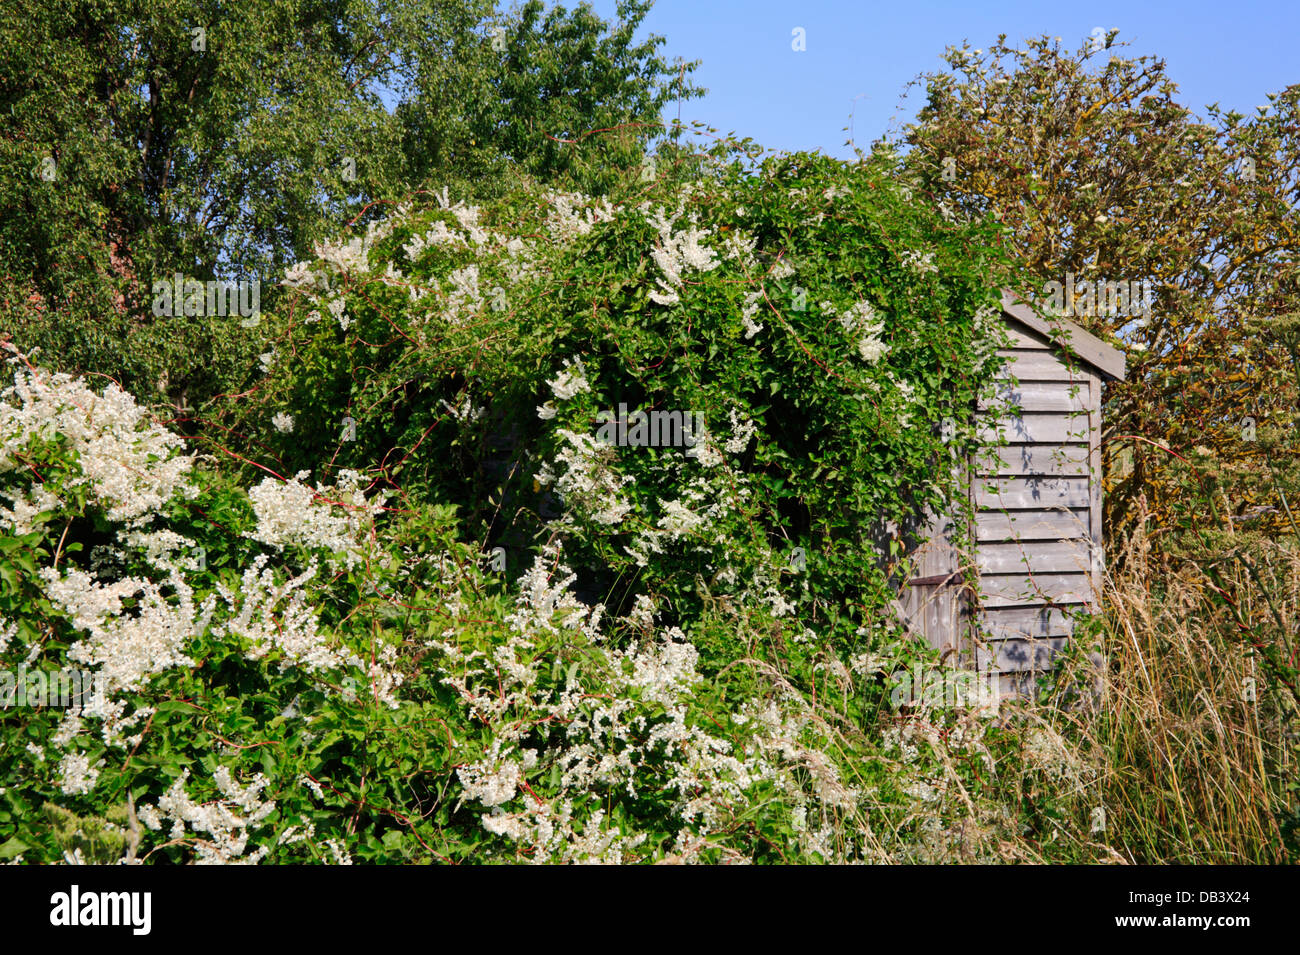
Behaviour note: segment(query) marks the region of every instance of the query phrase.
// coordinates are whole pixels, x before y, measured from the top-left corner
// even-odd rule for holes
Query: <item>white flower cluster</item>
[[[730,261],[737,261],[746,271],[754,268],[758,265],[753,253],[757,243],[757,239],[739,231],[733,231],[724,236],[722,241],[723,253],[723,258]]]
[[[543,194],[543,199],[552,207],[548,211],[546,223],[548,234],[564,243],[590,233],[596,224],[603,221],[611,221],[616,213],[605,198],[597,201],[578,193],[555,191]]]
[[[731,413],[732,435],[721,443],[705,429],[696,431],[696,444],[683,456],[694,460],[703,467],[696,471],[683,461],[670,459],[661,465],[664,483],[674,487],[684,485],[678,498],[665,498],[660,505],[661,514],[655,526],[640,526],[626,547],[626,552],[640,566],[647,566],[651,554],[663,554],[665,543],[686,543],[687,547],[703,554],[713,554],[718,544],[718,526],[735,512],[751,494],[750,482],[745,475],[737,472],[715,470],[725,461],[724,452],[735,454],[743,452],[756,431],[755,424],[745,420],[733,409]]]
[[[395,669],[397,650],[390,644],[384,644],[381,649],[383,662],[377,662],[370,664],[366,672],[370,680],[370,690],[373,701],[394,710],[400,708],[401,704],[396,692],[397,688],[404,681],[404,677]],[[350,657],[348,662],[354,665],[360,665],[365,662],[356,657]]]
[[[706,426],[695,428],[694,435],[695,443],[684,453],[684,457],[692,459],[705,468],[713,468],[723,463],[724,459],[716,438]]]
[[[344,331],[352,323],[345,311],[346,303],[343,293],[348,284],[366,276],[371,272],[370,253],[375,244],[393,231],[406,215],[404,207],[390,219],[369,223],[364,234],[345,241],[317,243],[314,248],[315,260],[297,263],[288,270],[280,284],[304,293],[317,306],[323,305]],[[385,281],[398,283],[402,275],[390,265],[383,276]],[[263,372],[269,373],[274,355],[273,351],[262,356]],[[319,310],[312,310],[306,320],[309,324],[317,322],[322,318]]]
[[[18,530],[38,511],[65,506],[41,485],[27,497],[23,492],[37,470],[16,467],[19,457],[45,453],[57,464],[40,471],[57,476],[63,488],[85,488],[86,508],[116,524],[118,547],[100,544],[86,570],[73,562],[41,568],[38,575],[48,602],[78,634],[67,651],[67,661],[86,665],[95,676],[84,696],[44,743],[63,752],[54,778],[65,796],[93,792],[104,763],[75,747],[92,719],[107,747],[137,747],[154,707],[130,704],[128,694],[142,691],[158,673],[195,665],[189,647],[204,635],[242,640],[249,658],[262,659],[275,650],[281,669],[294,665],[314,673],[347,667],[368,676],[375,701],[396,708],[397,648],[384,643],[369,661],[326,642],[305,588],[317,573],[314,562],[306,572],[278,583],[264,554],[247,567],[237,588],[218,581],[215,592],[198,601],[189,574],[205,571],[204,554],[193,540],[166,527],[149,525],[163,515],[165,505],[198,493],[187,481],[194,460],[182,452],[180,439],[143,420],[143,411],[114,386],[96,395],[82,381],[33,369],[16,375],[15,386],[0,394],[0,481],[9,500],[27,502],[26,514],[7,512],[6,531]],[[300,481],[265,484],[249,496],[259,523],[254,537],[274,546],[324,547],[348,563],[360,559],[371,520],[382,508],[381,497],[367,501],[357,472],[343,471],[335,488],[306,488]],[[214,778],[223,798],[210,806],[190,802],[179,779],[156,807],[143,806],[140,817],[161,828],[160,809],[176,822],[172,837],[191,842],[186,826],[198,835],[199,861],[258,861],[265,848],[242,860],[249,830],[264,819],[274,806],[258,799],[265,779],[242,789],[220,768]],[[0,619],[0,650],[7,649],[19,631],[16,625]],[[128,557],[158,571],[157,578],[123,572]],[[48,760],[47,748],[33,742],[26,751],[39,763]],[[34,641],[29,664],[44,646]]]
[[[560,562],[562,546],[557,543],[545,545],[529,570],[519,581],[519,594],[516,601],[516,609],[505,621],[517,632],[526,635],[542,632],[553,634],[557,632],[557,625],[569,629],[578,629],[592,639],[598,639],[603,606],[589,608],[568,591],[577,576]]]
[[[730,409],[729,414],[732,431],[732,435],[725,443],[724,447],[727,452],[733,454],[738,454],[743,452],[756,432],[756,425],[751,421],[742,418],[735,409]]]
[[[783,571],[788,565],[788,558],[769,551],[765,564],[754,571],[752,578],[741,585],[736,568],[727,563],[715,576],[715,582],[732,590],[732,598],[739,606],[762,606],[778,617],[791,617],[797,609],[797,605],[786,598],[779,583]],[[803,637],[796,634],[793,638],[796,643],[803,642]]]
[[[340,656],[329,648],[320,633],[317,615],[306,603],[305,585],[317,575],[315,563],[301,574],[277,584],[273,571],[267,567],[268,555],[259,555],[244,572],[236,593],[223,583],[218,583],[217,590],[230,612],[230,617],[211,629],[215,636],[242,639],[249,643],[245,654],[251,659],[261,659],[274,649],[281,652],[280,671],[294,664],[310,672],[333,669],[343,665]]]
[[[572,362],[566,358],[562,371],[556,378],[547,381],[555,400],[566,401],[583,392],[591,392],[591,387],[585,376],[585,372],[580,359],[575,357]],[[537,407],[538,417],[543,420],[551,420],[556,416],[557,410],[552,400]]]
[[[565,442],[553,463],[546,463],[534,478],[541,486],[552,486],[563,497],[566,509],[605,525],[619,525],[632,509],[632,504],[622,495],[622,488],[635,479],[629,475],[618,476],[613,465],[617,455],[615,448],[600,443],[592,435],[561,428],[556,432]]]
[[[415,235],[406,243],[402,247],[411,263],[420,258],[427,249],[445,245],[458,246],[464,246],[464,239],[456,232],[448,228],[447,223],[439,219],[422,235]]]
[[[202,570],[195,541],[167,528],[142,530],[119,530],[118,539],[125,547],[141,552],[139,556],[152,566],[162,571],[172,571],[177,568],[188,571],[197,572]],[[103,560],[101,567],[107,570],[115,565],[110,555]],[[111,556],[111,548],[103,548],[101,556],[107,551]],[[92,560],[92,573],[94,568]]]
[[[773,264],[769,272],[770,277],[777,279],[784,279],[794,276],[797,272],[788,259],[782,258]]]
[[[690,697],[700,682],[697,651],[677,627],[653,634],[653,602],[641,597],[626,621],[643,637],[622,648],[610,648],[598,630],[601,607],[587,608],[566,591],[575,576],[560,561],[559,546],[550,545],[525,576],[508,638],[491,652],[465,651],[452,642],[431,644],[442,653],[443,681],[460,695],[469,711],[494,729],[490,742],[458,770],[462,802],[481,806],[483,828],[506,841],[506,856],[537,862],[625,862],[635,858],[647,835],[610,821],[605,805],[614,794],[671,793],[678,830],[672,850],[674,861],[693,861],[714,844],[713,837],[747,805],[747,793],[757,781],[772,780],[783,797],[806,818],[816,814],[828,829],[829,814],[853,809],[859,794],[844,784],[829,757],[807,740],[826,735],[809,708],[789,692],[762,703],[752,702],[733,715],[741,744],[708,733],[690,719]],[[554,665],[547,651],[563,633],[562,644],[581,652],[561,682],[540,680]],[[587,691],[581,673],[599,674],[600,693]],[[828,861],[844,855],[821,842]]]
[[[71,646],[67,655],[72,660],[99,667],[100,686],[106,695],[139,688],[152,676],[173,667],[194,665],[184,651],[185,644],[206,630],[215,608],[211,595],[199,607],[194,604],[193,591],[180,573],[172,571],[162,584],[142,578],[128,578],[104,585],[77,568],[63,574],[51,568],[43,568],[41,574],[49,601],[69,617],[72,626],[88,635]],[[132,612],[124,612],[123,601],[134,600]]]
[[[398,207],[395,215],[388,218],[369,222],[363,235],[349,240],[345,247],[326,243],[319,247],[318,257],[339,271],[355,270],[360,273],[370,269],[369,256],[370,252],[377,243],[388,236],[409,211],[405,205]]]
[[[978,308],[973,318],[972,350],[977,368],[983,368],[995,358],[999,348],[1010,347],[1009,334],[1006,326],[1001,320],[1001,309],[991,304],[987,304]]]
[[[860,358],[865,361],[873,364],[889,352],[889,346],[879,338],[884,329],[883,319],[879,318],[871,304],[861,299],[839,316],[840,324],[850,336],[856,340],[856,348]],[[831,312],[834,307],[830,302],[822,302],[821,306],[824,311]]]
[[[916,403],[914,386],[906,379],[900,379],[890,374],[889,378],[897,392],[900,404],[896,416],[900,428],[907,428],[911,421],[911,416]]]
[[[305,261],[296,263],[288,269],[280,284],[290,288],[301,288],[314,286],[317,280],[310,263]]]
[[[213,781],[222,797],[209,803],[195,803],[184,790],[191,774],[187,768],[159,800],[157,806],[143,805],[138,810],[139,817],[151,831],[160,831],[167,822],[171,823],[169,835],[173,841],[184,841],[196,847],[198,864],[258,864],[270,849],[265,844],[245,857],[251,831],[261,826],[276,808],[273,801],[261,799],[261,793],[269,781],[260,773],[245,787],[241,787],[232,777],[228,768],[219,765],[213,773]]]
[[[10,623],[0,617],[0,653],[3,653],[16,635],[18,627],[16,623]]]
[[[103,507],[108,521],[135,526],[145,523],[159,507],[177,493],[192,495],[194,491],[187,481],[192,459],[181,452],[184,440],[148,420],[148,412],[113,383],[98,394],[69,374],[16,370],[13,385],[0,392],[0,476],[23,467],[19,457],[35,442],[60,441],[71,453],[73,472],[64,478],[64,489],[87,488]],[[62,503],[42,482],[26,491],[16,482],[0,488],[0,500],[8,499],[11,507],[0,506],[0,530],[17,535],[31,532],[36,515],[59,507]]]
[[[480,312],[485,302],[479,286],[480,273],[478,264],[470,264],[450,273],[448,280],[451,284],[451,290],[446,299],[442,318],[449,324],[454,326],[463,324],[467,318]]]
[[[675,213],[668,216],[662,208],[652,212],[647,203],[640,208],[658,232],[658,242],[650,253],[662,272],[662,277],[656,280],[660,291],[650,293],[651,300],[662,305],[672,305],[680,302],[679,291],[683,286],[685,273],[692,271],[709,272],[720,264],[713,250],[701,245],[700,241],[710,236],[710,230],[701,230],[696,227],[694,214],[690,219],[688,228],[674,232],[675,223],[683,214],[690,193],[686,190]]]
[[[768,605],[775,616],[782,617],[792,615],[797,609],[796,605],[786,600],[776,583],[770,579],[759,578],[759,587],[762,592],[761,600]]]
[[[472,712],[491,716],[499,732],[486,754],[458,771],[465,799],[492,811],[481,817],[486,830],[526,846],[533,861],[623,861],[644,839],[606,824],[598,799],[593,806],[589,795],[603,786],[635,792],[650,763],[664,757],[679,775],[669,786],[682,794],[696,794],[699,780],[739,768],[725,753],[729,746],[686,724],[683,696],[697,682],[695,649],[675,630],[645,646],[605,653],[603,691],[599,699],[590,697],[571,675],[562,688],[538,690],[538,668],[547,662],[530,651],[539,638],[560,628],[586,635],[592,647],[600,646],[599,619],[601,608],[588,609],[566,591],[575,575],[558,561],[558,548],[550,547],[538,558],[522,583],[517,612],[509,619],[513,636],[480,666],[474,666],[476,657],[444,645],[448,670],[444,682],[461,692]],[[553,735],[548,755],[560,772],[560,794],[548,804],[523,791],[527,772],[537,766],[540,754],[526,739],[539,716],[564,727]],[[667,709],[667,714],[646,726],[646,709],[655,703]],[[576,818],[578,805],[590,807],[586,820]],[[507,808],[517,798],[524,804],[517,810]],[[733,787],[738,791],[750,782],[746,777]],[[525,713],[534,715],[527,719],[507,719]],[[722,785],[710,790],[718,797]]]
[[[763,295],[762,290],[756,290],[745,294],[742,310],[742,321],[746,340],[751,339],[763,330],[764,326],[755,321],[755,317],[758,313]]]
[[[357,472],[344,468],[334,488],[319,484],[313,489],[302,482],[308,472],[299,472],[293,480],[283,481],[268,477],[248,492],[258,523],[257,530],[248,536],[277,549],[289,545],[329,551],[331,563],[340,558],[350,570],[365,557],[363,541],[371,531],[371,519],[384,510],[385,491],[368,502],[359,486],[361,478]]]
[[[346,311],[345,291],[361,282],[374,281],[404,288],[413,303],[432,295],[441,300],[426,317],[461,327],[501,293],[493,287],[492,268],[499,268],[508,284],[516,285],[535,274],[534,243],[521,236],[505,234],[482,223],[480,207],[459,200],[452,203],[447,186],[434,194],[440,208],[456,220],[454,224],[439,218],[421,232],[414,232],[401,247],[412,265],[436,248],[458,253],[471,250],[476,260],[459,265],[441,282],[431,279],[426,285],[406,277],[390,260],[382,272],[370,260],[375,243],[411,221],[414,213],[409,204],[399,204],[388,218],[368,224],[365,234],[343,242],[317,244],[313,260],[296,264],[287,271],[282,284],[303,293],[314,306],[304,321],[314,325],[325,311],[346,331],[352,322]],[[552,238],[563,243],[590,232],[597,223],[612,220],[617,211],[604,199],[596,200],[578,193],[550,192],[541,197],[548,204],[547,229]],[[269,373],[274,354],[263,355],[263,369]]]
[[[644,594],[636,595],[633,608],[628,614],[626,619],[635,628],[642,631],[647,631],[654,627],[655,605],[653,599]]]
[[[902,253],[902,261],[909,268],[921,274],[937,273],[938,267],[933,263],[934,253],[922,253],[909,250]]]
[[[342,294],[338,294],[330,298],[326,303],[326,309],[338,324],[341,329],[345,331],[351,326],[351,319],[346,313],[346,299]]]
[[[665,503],[658,526],[666,532],[667,537],[671,540],[676,540],[694,533],[704,525],[705,521],[703,516],[691,510],[679,500],[673,500]]]
[[[409,260],[413,262],[420,258],[427,249],[442,246],[457,248],[466,248],[488,243],[489,235],[479,222],[481,211],[479,207],[465,204],[463,199],[451,205],[448,188],[444,186],[442,192],[435,195],[441,208],[451,213],[464,233],[450,227],[444,220],[438,220],[422,235],[414,235],[403,247]]]
[[[576,357],[571,365],[570,360],[565,360],[563,369],[557,377],[547,382],[557,400],[565,401],[570,399],[582,392],[590,392],[591,390],[580,361]]]
[[[365,273],[369,268],[369,248],[363,237],[357,236],[348,241],[335,244],[328,242],[318,243],[313,250],[318,259],[331,267],[338,273]]]
[[[65,795],[81,795],[89,793],[93,788],[105,761],[101,759],[94,765],[90,764],[88,757],[80,753],[67,753],[59,762],[60,788]]]
[[[475,407],[470,397],[467,393],[458,404],[453,405],[445,401],[441,402],[442,406],[458,421],[465,423],[469,423],[482,419],[486,413],[486,406]]]
[[[334,864],[337,865],[354,865],[353,861],[347,852],[341,840],[333,838],[328,838],[324,840],[324,844],[329,851]]]
[[[501,743],[499,739],[494,742],[493,751],[484,759],[478,762],[458,769],[457,774],[464,790],[464,798],[475,801],[488,808],[497,807],[513,799],[517,794],[525,766],[518,761],[506,759],[501,761],[499,754]],[[534,751],[526,750],[532,759],[535,764],[536,756]]]

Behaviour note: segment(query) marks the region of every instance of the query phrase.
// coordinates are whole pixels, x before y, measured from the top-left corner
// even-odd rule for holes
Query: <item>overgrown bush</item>
[[[982,229],[950,226],[910,201],[885,159],[852,167],[810,155],[767,160],[754,174],[723,148],[604,201],[524,189],[488,210],[450,201],[403,209],[291,270],[285,282],[299,293],[286,314],[268,317],[267,376],[201,432],[198,458],[125,395],[13,360],[15,384],[2,396],[7,547],[3,551],[4,662],[11,668],[84,666],[97,674],[94,695],[71,711],[25,707],[4,716],[4,854],[35,861],[125,850],[125,858],[180,861],[599,859],[719,860],[884,859],[907,851],[909,831],[942,832],[917,809],[938,798],[917,748],[897,733],[903,767],[880,740],[890,671],[923,652],[901,643],[885,612],[901,524],[948,494],[952,456],[974,440],[966,414],[990,369],[993,290]],[[600,442],[600,410],[685,411],[676,447],[626,441]]]
[[[623,613],[640,594],[663,601],[670,624],[689,625],[709,600],[755,600],[819,623],[842,645],[893,596],[888,575],[904,530],[926,506],[944,506],[956,474],[950,465],[974,445],[969,410],[990,375],[999,323],[993,320],[1003,262],[991,252],[992,226],[955,226],[909,196],[887,157],[850,165],[809,154],[769,158],[754,168],[726,143],[701,157],[661,154],[659,178],[636,176],[604,199],[523,188],[482,209],[441,196],[427,205],[414,204],[295,267],[287,280],[295,291],[264,356],[268,372],[208,434],[252,462],[286,473],[305,468],[355,468],[424,500],[456,505],[464,538],[502,549],[512,577],[528,567],[539,541],[562,531],[581,593]],[[679,447],[652,446],[667,413],[685,419]]]
[[[24,861],[322,861],[881,859],[888,853],[872,815],[907,828],[910,799],[933,798],[929,785],[885,768],[858,724],[873,724],[888,657],[841,662],[809,631],[792,628],[763,606],[710,611],[698,624],[701,636],[734,628],[750,646],[712,681],[699,673],[700,652],[680,628],[658,625],[654,603],[641,595],[628,615],[614,619],[573,597],[559,542],[544,546],[521,581],[507,588],[484,571],[478,547],[459,542],[450,507],[385,507],[351,470],[329,486],[267,476],[246,492],[191,455],[114,385],[96,393],[74,378],[29,367],[15,355],[15,384],[0,395],[7,544],[0,553],[0,658],[6,670],[87,668],[98,677],[88,695],[66,710],[25,691],[0,722],[0,821],[10,833],[0,853]]]

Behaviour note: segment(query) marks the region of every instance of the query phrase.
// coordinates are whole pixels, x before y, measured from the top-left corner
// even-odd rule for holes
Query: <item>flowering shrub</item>
[[[600,199],[522,187],[492,206],[474,207],[443,192],[426,205],[408,203],[294,268],[274,333],[276,360],[248,398],[229,408],[221,433],[246,437],[235,450],[282,473],[312,467],[352,468],[422,500],[455,505],[463,539],[503,548],[511,577],[529,567],[539,538],[563,534],[581,593],[623,615],[640,595],[662,603],[666,623],[689,629],[708,601],[761,602],[785,615],[817,616],[847,652],[858,642],[853,634],[890,600],[902,534],[926,507],[942,507],[953,489],[950,462],[975,446],[969,410],[991,375],[997,344],[996,276],[1003,270],[989,225],[952,224],[910,196],[885,157],[851,165],[808,154],[773,158],[750,170],[740,153],[723,146],[652,182],[633,180]],[[602,422],[632,434],[655,415],[686,420],[686,447],[602,440]],[[279,414],[293,417],[292,435],[273,424]]]
[[[925,652],[900,641],[886,610],[901,539],[884,531],[945,500],[953,456],[974,442],[967,414],[994,361],[988,271],[998,265],[978,227],[946,225],[905,197],[882,162],[852,167],[808,155],[766,161],[753,175],[722,153],[679,182],[637,183],[603,200],[523,189],[488,209],[439,196],[427,207],[401,207],[292,269],[253,383],[188,447],[112,384],[101,390],[10,356],[14,384],[0,394],[0,520],[13,539],[0,548],[0,665],[90,668],[95,692],[65,712],[38,705],[0,715],[0,856],[28,861],[882,861],[968,851],[972,785],[994,764],[977,728],[962,712],[932,712],[922,728],[889,716],[887,674]],[[677,439],[607,441],[600,424],[627,437],[675,420]],[[1008,823],[981,805],[974,814],[990,832]]]
[[[780,820],[819,818],[822,835],[793,832],[791,851],[841,859],[862,851],[863,841],[828,845],[829,820],[853,811],[856,798],[831,759],[812,745],[826,731],[792,687],[730,707],[700,697],[699,653],[678,627],[656,627],[653,604],[642,596],[611,638],[602,630],[604,609],[575,599],[559,543],[546,546],[520,581],[512,604],[492,595],[470,549],[449,542],[446,512],[427,516],[443,525],[429,553],[415,554],[395,540],[385,556],[373,523],[382,511],[347,472],[334,488],[268,477],[246,493],[222,484],[111,386],[98,395],[81,382],[28,367],[16,355],[16,384],[0,395],[8,499],[39,497],[44,509],[24,516],[23,553],[4,564],[5,664],[87,665],[101,677],[92,698],[64,713],[43,709],[5,714],[3,821],[16,830],[2,851],[29,860],[109,861],[167,858],[208,863],[374,858],[380,855],[592,861],[650,858],[740,860],[754,854],[753,835],[735,836],[740,820],[755,818],[755,790],[773,790]],[[82,412],[79,451],[43,438],[74,409]],[[119,491],[132,477],[154,488],[170,474],[168,497],[139,500]],[[47,828],[36,810],[43,805],[76,821]],[[421,662],[398,660],[418,630]],[[363,594],[401,588],[401,601]],[[344,625],[358,614],[370,616],[371,628]],[[399,627],[390,626],[394,606],[408,609]],[[411,729],[429,724],[424,740],[412,743]],[[377,573],[352,577],[367,561]]]
[[[243,788],[214,756],[223,749],[239,750],[253,719],[299,694],[338,695],[341,681],[366,682],[382,704],[395,706],[394,648],[352,643],[320,603],[331,588],[312,587],[322,566],[351,567],[369,551],[367,530],[376,510],[353,481],[311,491],[295,481],[264,483],[246,494],[223,485],[214,473],[200,470],[178,440],[112,384],[98,394],[81,381],[28,366],[22,356],[12,354],[13,384],[0,393],[0,492],[9,503],[0,519],[16,546],[5,549],[3,667],[43,667],[53,672],[77,662],[95,674],[94,690],[64,713],[43,706],[9,711],[1,760],[9,800],[71,797],[75,808],[129,803],[140,851],[184,847],[203,861],[239,861],[253,829],[261,825],[275,807],[258,799],[265,777]],[[52,851],[38,828],[12,837],[7,846]],[[158,830],[164,817],[174,822],[166,845],[150,846],[144,830]]]

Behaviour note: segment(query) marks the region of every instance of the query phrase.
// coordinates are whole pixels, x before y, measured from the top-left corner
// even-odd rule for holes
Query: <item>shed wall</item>
[[[1008,317],[1013,347],[1002,353],[1009,361],[998,396],[1020,407],[1020,414],[1006,415],[985,404],[978,410],[986,437],[1006,436],[1007,445],[980,455],[972,467],[971,491],[976,511],[975,546],[980,592],[972,609],[977,626],[975,663],[982,669],[997,669],[1004,693],[1031,691],[1040,672],[1051,668],[1054,657],[1063,650],[1073,628],[1064,611],[1095,604],[1100,581],[1101,485],[1100,479],[1101,377],[1094,369],[1074,363],[1043,336]]]
[[[997,396],[976,410],[983,440],[992,442],[1005,435],[1007,445],[985,450],[970,465],[969,491],[975,510],[972,547],[979,593],[964,592],[950,519],[942,515],[930,519],[928,540],[917,550],[913,578],[899,595],[908,629],[943,651],[957,651],[961,662],[997,672],[1003,694],[1032,692],[1036,679],[1065,647],[1074,629],[1066,611],[1096,604],[1101,582],[1101,375],[1094,367],[1076,362],[1041,333],[1003,313],[1012,340]],[[1009,414],[1007,403],[1019,410]]]

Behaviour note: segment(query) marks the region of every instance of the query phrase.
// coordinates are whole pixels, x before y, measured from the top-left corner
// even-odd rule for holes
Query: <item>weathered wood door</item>
[[[904,584],[899,595],[905,624],[914,636],[923,638],[940,651],[949,665],[958,666],[967,649],[964,639],[967,621],[963,596],[965,582],[961,569],[958,549],[954,545],[954,526],[950,515],[931,515],[927,525],[921,531],[922,541],[912,553],[913,564],[912,575]]]

